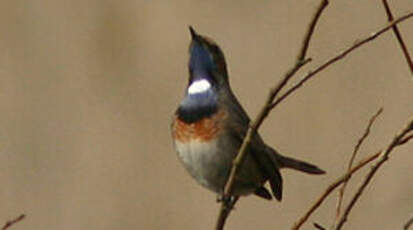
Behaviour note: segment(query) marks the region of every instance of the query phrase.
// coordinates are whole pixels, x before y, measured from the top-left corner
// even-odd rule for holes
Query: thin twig
[[[286,73],[284,78],[282,78],[278,84],[271,90],[266,104],[272,103],[274,99],[282,89],[300,68],[306,64],[311,61],[311,58],[305,58],[309,47],[310,41],[313,35],[316,26],[318,21],[329,2],[328,0],[321,0],[320,4],[316,10],[314,15],[307,28],[308,28],[306,33],[302,42],[300,51],[297,57],[295,65]],[[268,108],[268,112],[272,109]]]
[[[364,141],[368,136],[370,134],[370,130],[377,117],[382,113],[383,109],[384,108],[380,108],[370,119],[365,131],[362,136],[358,141],[354,149],[349,162],[348,166],[347,171],[350,171],[354,162],[356,156],[360,148],[360,147]],[[340,189],[339,191],[339,195],[337,204],[336,213],[336,220],[337,222],[340,216],[341,207],[344,195],[345,190],[348,182],[350,178],[348,178],[343,184]]]
[[[309,209],[294,225],[291,229],[294,230],[298,230],[308,219],[311,215],[323,202],[329,195],[334,190],[345,181],[353,174],[370,162],[377,158],[381,153],[381,151],[379,151],[379,152],[366,158],[362,160],[354,167],[353,167],[351,171],[346,173],[330,184],[324,192],[314,203]]]
[[[410,69],[412,76],[413,74],[413,62],[411,57],[405,44],[403,40],[400,32],[396,24],[393,27],[393,30],[397,39],[399,43],[403,53],[406,59],[408,65]],[[388,0],[382,0],[386,13],[388,17],[388,21],[393,21],[393,15],[390,9],[390,7],[387,1]]]
[[[413,214],[408,221],[404,224],[403,229],[404,230],[408,230],[411,225],[412,227],[413,223]]]
[[[320,230],[326,230],[324,227],[319,224],[315,222],[313,224],[314,227]]]
[[[413,139],[413,134],[408,136],[404,137],[402,140],[401,139],[399,143],[402,144],[406,143],[407,142],[411,139]]]
[[[407,142],[408,141],[402,142],[404,137],[413,131],[413,117],[408,122],[405,128],[397,135],[394,138],[383,153],[381,155],[377,162],[373,165],[369,172],[366,176],[363,182],[345,209],[343,214],[338,223],[336,230],[340,230],[346,221],[350,212],[356,203],[363,193],[365,189],[370,182],[373,177],[380,167],[388,160],[389,156],[393,149]]]
[[[21,215],[14,219],[6,222],[4,226],[0,229],[4,230],[8,229],[8,228],[17,223],[21,221],[25,218],[25,214],[21,214]]]
[[[223,197],[223,201],[221,205],[220,212],[217,221],[216,225],[216,229],[219,230],[223,229],[226,220],[230,213],[231,209],[231,204],[227,202],[231,200],[231,196],[235,179],[235,175],[237,174],[246,152],[247,147],[249,144],[253,135],[258,129],[271,110],[270,105],[281,90],[288,82],[300,68],[311,61],[311,59],[305,57],[309,46],[310,41],[314,31],[315,26],[322,12],[326,7],[328,3],[328,0],[322,0],[312,19],[307,32],[303,40],[302,47],[296,61],[295,65],[287,72],[282,80],[275,87],[271,89],[265,104],[248,130],[241,146],[238,153],[236,158],[234,159],[232,168],[226,184],[224,190]]]
[[[303,60],[306,58],[306,54],[313,34],[317,23],[323,11],[327,6],[329,2],[328,0],[322,0],[322,1],[315,13],[312,20],[311,20],[307,30],[306,35],[303,41],[301,48],[301,50],[297,59],[302,61]]]
[[[337,55],[331,58],[321,65],[314,70],[306,74],[300,81],[279,97],[272,103],[270,107],[273,108],[276,106],[292,93],[303,85],[307,81],[315,75],[328,67],[332,64],[344,58],[348,54],[360,47],[366,43],[370,42],[391,28],[395,25],[413,16],[413,11],[407,14],[398,18],[390,23],[386,26],[376,32],[365,38],[358,41],[348,48],[341,52]]]

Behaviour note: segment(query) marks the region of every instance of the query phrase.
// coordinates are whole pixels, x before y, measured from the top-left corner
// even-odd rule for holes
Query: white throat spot
[[[205,79],[201,79],[201,80],[194,81],[188,88],[188,94],[195,94],[202,93],[206,91],[211,88],[211,85],[209,81]]]

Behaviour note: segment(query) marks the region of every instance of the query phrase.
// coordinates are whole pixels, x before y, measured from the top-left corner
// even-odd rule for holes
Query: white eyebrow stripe
[[[196,94],[204,92],[211,88],[211,85],[209,81],[205,79],[201,79],[201,80],[194,81],[188,88],[188,94]]]

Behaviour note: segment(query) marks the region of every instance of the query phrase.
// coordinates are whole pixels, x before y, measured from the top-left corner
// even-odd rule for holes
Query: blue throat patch
[[[212,57],[209,52],[203,45],[196,41],[193,41],[190,51],[190,56],[189,67],[191,74],[190,80],[189,84],[190,84],[198,80],[204,79],[208,81],[212,86],[206,90],[202,92],[191,94],[186,93],[185,97],[182,101],[177,111],[178,118],[187,123],[193,123],[201,119],[212,116],[216,112],[218,108],[217,106],[218,96],[216,87],[216,83],[211,75],[215,70],[216,66],[214,62]]]
[[[214,62],[212,57],[207,49],[202,45],[195,41],[194,41],[192,47],[191,45],[190,55],[189,68],[192,70],[202,72],[212,72],[215,70],[216,66]]]
[[[214,88],[210,88],[204,92],[193,94],[186,94],[179,107],[177,111],[178,117],[183,121],[187,123],[192,123],[200,120],[204,118],[212,116],[217,110],[217,102],[218,98],[217,93]]]

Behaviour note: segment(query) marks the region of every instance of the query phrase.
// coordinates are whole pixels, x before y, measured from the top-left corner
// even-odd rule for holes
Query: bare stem
[[[364,45],[365,44],[372,41],[385,32],[390,29],[395,25],[413,16],[413,11],[407,14],[398,18],[390,23],[386,26],[376,32],[365,38],[358,41],[348,48],[341,52],[337,55],[331,58],[322,64],[314,70],[306,74],[297,84],[293,86],[287,91],[275,100],[270,107],[272,108],[276,106],[285,99],[292,93],[299,88],[306,82],[312,78],[313,76],[322,71],[334,63],[344,58],[348,54]]]
[[[240,197],[236,197],[238,196],[234,197],[232,201],[228,202],[230,203],[226,205],[224,210],[221,209],[220,214],[219,212],[218,220],[217,220],[215,229],[223,229],[226,222],[227,218],[229,215],[231,211],[237,202],[239,198]]]
[[[382,113],[383,109],[384,108],[380,108],[370,119],[365,131],[362,136],[358,141],[354,149],[348,165],[347,171],[350,171],[351,169],[356,156],[360,148],[364,141],[368,136],[370,132],[370,130],[374,122],[378,116]],[[340,189],[339,191],[339,195],[337,204],[336,213],[336,220],[337,222],[340,216],[341,207],[344,195],[345,190],[348,182],[350,178],[348,178],[343,184]]]
[[[301,50],[297,59],[297,60],[302,61],[306,58],[306,54],[313,34],[317,23],[323,11],[327,6],[329,3],[329,1],[327,0],[322,0],[322,1],[315,13],[312,20],[310,22],[309,26],[307,27],[308,29],[305,37],[302,44]]]
[[[373,177],[378,170],[388,159],[390,154],[394,148],[403,144],[407,143],[407,141],[403,141],[405,136],[409,135],[409,133],[413,131],[413,117],[408,122],[405,128],[397,135],[394,138],[383,153],[381,155],[377,162],[373,165],[369,172],[366,176],[363,182],[360,186],[348,205],[346,207],[342,216],[338,222],[336,230],[340,230],[346,221],[349,214],[358,200],[361,196],[370,182]]]
[[[0,229],[2,230],[6,230],[7,229],[13,225],[21,221],[25,218],[25,214],[21,214],[21,215],[14,219],[6,222],[4,226]]]
[[[308,219],[311,215],[323,202],[329,195],[332,191],[333,191],[340,185],[346,181],[349,177],[367,164],[375,159],[380,155],[381,151],[379,151],[379,152],[366,158],[362,160],[353,168],[348,172],[340,177],[328,186],[326,190],[324,192],[314,203],[310,208],[294,225],[291,229],[294,230],[298,230]]]
[[[401,34],[396,24],[393,26],[393,30],[401,48],[411,72],[412,76],[413,74],[413,62],[411,57],[408,51],[407,47],[404,42]],[[382,0],[382,2],[386,11],[386,13],[388,17],[388,21],[393,21],[393,15],[390,9],[390,7],[387,1],[388,0]]]
[[[411,216],[409,220],[404,224],[403,229],[404,230],[408,230],[411,225],[413,225],[413,216]]]
[[[315,222],[313,224],[314,227],[320,230],[326,230],[326,228],[325,228],[321,225]]]

